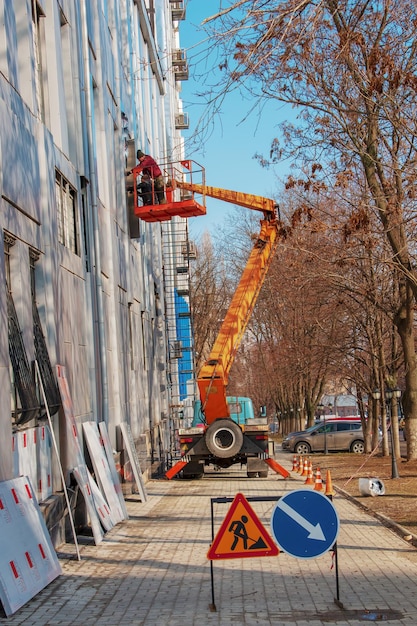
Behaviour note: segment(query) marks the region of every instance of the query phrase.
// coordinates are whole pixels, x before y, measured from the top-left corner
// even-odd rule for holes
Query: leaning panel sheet
[[[31,484],[27,475],[0,483],[0,599],[7,616],[11,615],[60,575],[62,571]]]

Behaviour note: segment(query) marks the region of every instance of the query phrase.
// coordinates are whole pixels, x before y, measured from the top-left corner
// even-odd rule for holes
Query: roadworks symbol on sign
[[[232,558],[270,556],[278,556],[279,550],[246,499],[243,494],[238,493],[235,497],[225,518],[215,537],[207,555],[208,559],[212,560]]]

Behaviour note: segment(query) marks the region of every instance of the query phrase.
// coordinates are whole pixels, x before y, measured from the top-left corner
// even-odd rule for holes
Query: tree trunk
[[[397,459],[401,459],[401,455],[399,435],[398,412],[398,400],[396,397],[392,397],[391,402],[391,435],[393,438],[393,444],[395,451],[395,455]]]
[[[396,317],[395,321],[401,340],[404,356],[405,378],[406,383],[403,398],[403,405],[406,422],[407,446],[407,460],[413,460],[417,459],[417,362],[416,358],[413,320],[414,316],[414,302],[411,293],[410,287],[406,285],[407,298],[401,299],[402,305]],[[401,289],[400,294],[404,291]]]
[[[372,398],[372,404],[368,408],[368,419],[365,423],[365,427],[363,426],[364,435],[365,443],[365,451],[368,455],[372,450],[372,440],[371,442],[373,424],[377,423],[377,413],[378,401]]]

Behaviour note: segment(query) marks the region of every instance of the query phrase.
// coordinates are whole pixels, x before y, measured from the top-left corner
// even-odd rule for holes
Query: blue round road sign
[[[339,530],[339,519],[335,508],[331,500],[326,496],[317,491],[304,489],[300,489],[287,493],[279,499],[273,510],[271,520],[271,529],[277,545],[285,552],[295,557],[307,559],[317,557],[328,551],[335,543]]]

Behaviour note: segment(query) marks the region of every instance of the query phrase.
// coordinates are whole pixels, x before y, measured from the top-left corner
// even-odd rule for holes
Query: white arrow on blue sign
[[[279,499],[273,510],[271,520],[271,529],[275,540],[282,551],[295,557],[304,559],[315,558],[327,552],[335,543],[339,530],[340,523],[336,510],[331,500],[326,496],[317,491],[304,489],[300,489],[287,493]]]

